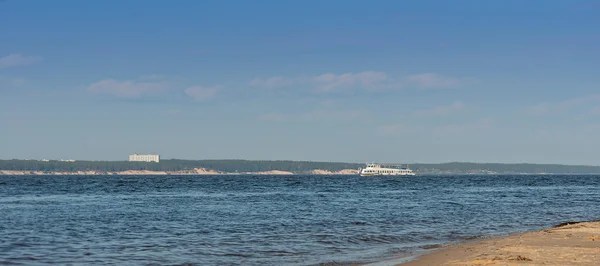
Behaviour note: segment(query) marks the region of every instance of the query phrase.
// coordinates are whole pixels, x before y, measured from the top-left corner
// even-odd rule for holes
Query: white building
[[[137,154],[131,154],[133,155],[129,155],[129,161],[146,162],[156,162],[158,163],[160,159],[160,156],[155,154],[147,154],[143,155]]]

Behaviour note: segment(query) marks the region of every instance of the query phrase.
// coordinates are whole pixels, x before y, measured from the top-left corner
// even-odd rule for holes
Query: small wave
[[[218,256],[231,257],[237,257],[250,258],[254,256],[250,254],[243,254],[231,253],[227,253],[225,254],[217,254]]]
[[[346,240],[350,243],[356,244],[365,243],[382,243],[387,244],[405,242],[411,242],[408,238],[404,237],[395,236],[387,235],[369,235],[367,236],[363,236],[351,237]]]
[[[317,240],[318,243],[327,245],[331,245],[344,244],[341,241],[331,240]]]
[[[472,236],[464,237],[463,239],[468,241],[472,240],[476,240],[490,238],[492,237],[489,235],[476,235]]]
[[[386,180],[385,181],[385,182],[392,183],[401,183],[405,181],[402,179],[388,179]]]
[[[342,262],[332,261],[331,262],[327,262],[314,264],[308,265],[311,266],[345,266],[362,265],[366,263],[363,261],[346,261]]]
[[[302,184],[303,183],[299,181],[295,181],[295,182],[290,183],[285,186],[291,187],[296,186],[297,186]]]
[[[421,248],[426,250],[433,249],[441,248],[443,246],[440,244],[431,244],[429,245],[425,245],[421,246]]]
[[[453,205],[464,207],[464,205],[463,204],[451,201],[443,201],[440,203],[443,203]]]
[[[275,256],[290,256],[301,255],[310,254],[307,252],[294,252],[282,250],[268,250],[264,251],[259,251],[259,253]]]
[[[581,221],[571,221],[567,222],[564,222],[554,226],[552,227],[554,228],[565,227],[563,226],[578,224],[583,222]]]
[[[318,193],[334,193],[339,192],[339,190],[333,189],[325,189],[317,192]]]
[[[25,265],[22,263],[7,261],[0,261],[0,265]]]
[[[8,258],[6,259],[13,260],[17,260],[34,261],[41,260],[41,258],[29,257],[11,257],[13,258]]]

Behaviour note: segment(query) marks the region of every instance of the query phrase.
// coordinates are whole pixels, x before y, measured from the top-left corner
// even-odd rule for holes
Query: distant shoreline
[[[70,172],[60,171],[50,171],[46,172],[42,171],[0,170],[0,176],[58,176],[62,175],[77,176],[115,175],[131,175],[140,176],[145,175],[149,176],[166,175],[193,176],[224,175],[305,175],[358,175],[358,170],[348,169],[332,172],[318,169],[313,171],[298,173],[285,171],[273,170],[257,172],[218,172],[212,171],[198,172],[176,171],[157,171],[131,170],[108,172],[86,171],[74,171]],[[482,173],[477,173],[473,174],[469,173],[420,173],[416,176],[452,176],[456,175],[465,176],[471,175],[490,176],[494,176],[521,175],[525,176],[538,175],[572,175],[576,176],[589,175],[600,175],[600,173],[496,173],[492,174]]]
[[[366,164],[356,163],[276,160],[272,161],[258,160],[190,160],[168,159],[157,162],[102,161],[52,160],[14,160],[0,160],[0,173],[46,175],[82,175],[131,174],[142,175],[146,174],[159,175],[169,174],[174,175],[239,174],[269,174],[302,175],[300,174],[319,175],[344,174],[357,174],[359,168],[363,168]],[[397,166],[407,166],[419,175],[454,175],[458,174],[489,175],[517,175],[574,174],[600,174],[600,166],[547,164],[531,164],[525,163],[513,164],[491,163],[448,162],[435,164],[415,163],[411,164],[403,163],[392,163]]]
[[[298,175],[300,174],[287,171],[274,170],[255,172],[222,172],[204,169],[195,169],[191,171],[159,171],[137,170],[113,171],[108,172],[94,171],[32,171],[10,170],[0,170],[0,175],[11,175],[15,176],[26,175],[189,175],[193,176],[206,175]],[[358,174],[358,170],[349,169],[345,169],[338,171],[330,171],[317,169],[307,173],[302,174],[319,175],[354,175]]]

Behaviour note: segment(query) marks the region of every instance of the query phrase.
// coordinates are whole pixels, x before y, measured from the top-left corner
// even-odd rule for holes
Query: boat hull
[[[394,168],[384,167],[380,164],[370,163],[372,164],[367,164],[367,168],[359,169],[359,175],[367,177],[370,176],[376,177],[374,176],[413,176],[416,174],[412,170],[406,167],[400,168]]]
[[[363,173],[359,173],[360,176],[367,177],[387,176],[415,176],[415,174],[414,173],[406,174],[393,174],[385,173],[377,174]]]

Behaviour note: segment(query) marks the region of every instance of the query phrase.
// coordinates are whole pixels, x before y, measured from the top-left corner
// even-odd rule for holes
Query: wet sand
[[[553,228],[527,233],[510,235],[505,237],[483,240],[475,242],[453,245],[440,249],[409,262],[398,264],[404,266],[445,265],[600,265],[600,222],[576,222],[567,224],[562,224]]]

